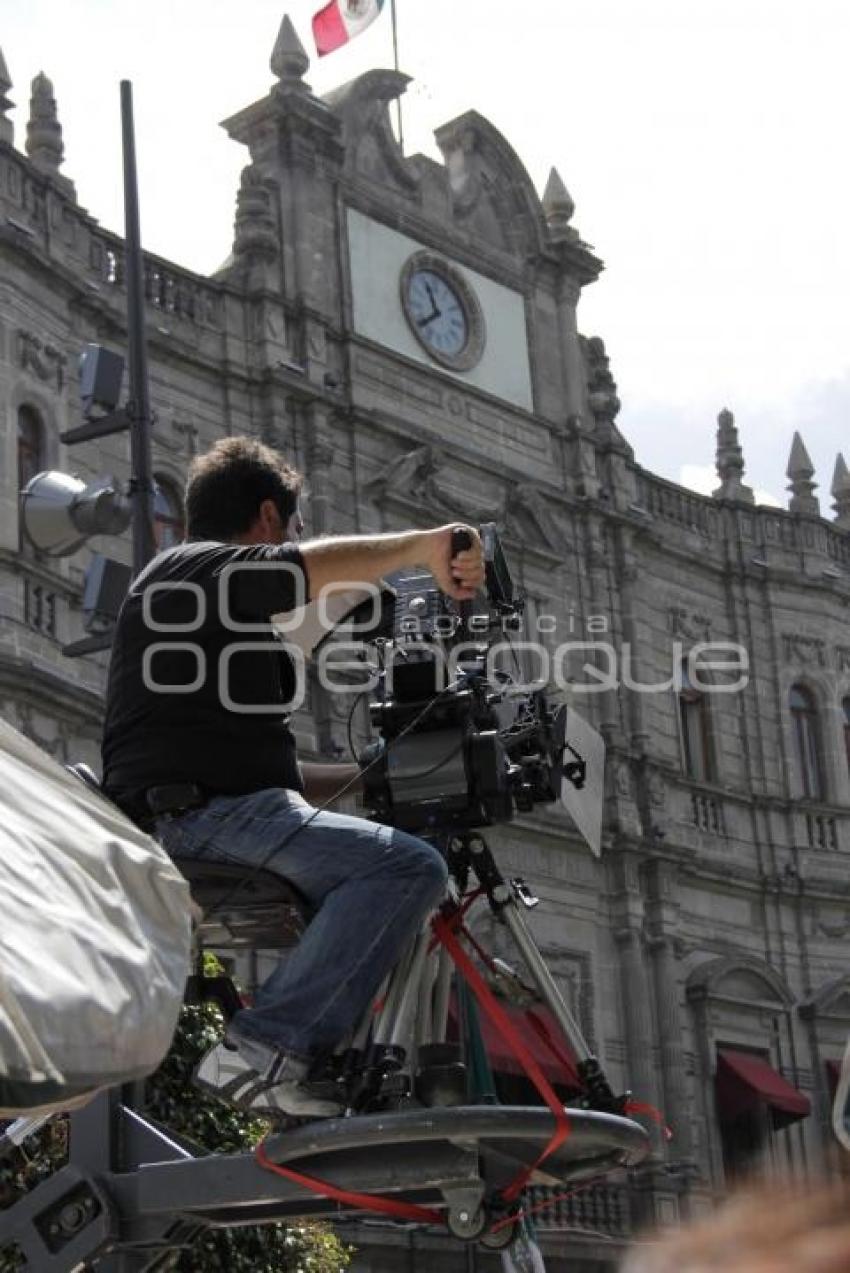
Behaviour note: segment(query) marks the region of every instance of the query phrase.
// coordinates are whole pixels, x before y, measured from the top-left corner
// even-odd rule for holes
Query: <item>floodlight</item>
[[[97,534],[120,534],[129,524],[131,513],[128,499],[118,489],[113,477],[101,477],[88,484],[75,477],[56,471],[47,471],[34,476],[21,491],[21,514],[24,533],[35,547],[51,556],[70,555],[83,545],[88,538]]]

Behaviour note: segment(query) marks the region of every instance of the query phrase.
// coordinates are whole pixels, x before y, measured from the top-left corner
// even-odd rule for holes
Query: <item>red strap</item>
[[[439,1212],[410,1203],[341,1189],[331,1184],[271,1161],[266,1154],[264,1142],[260,1142],[255,1151],[255,1158],[260,1166],[300,1185],[318,1195],[357,1209],[427,1224],[444,1224],[444,1216]]]
[[[550,1085],[533,1055],[515,1029],[508,1016],[462,947],[454,931],[452,922],[440,914],[431,921],[435,934],[448,951],[458,970],[467,982],[490,1019],[506,1040],[555,1117],[555,1130],[550,1140],[534,1163],[521,1171],[502,1191],[501,1198],[508,1203],[518,1196],[535,1170],[566,1140],[570,1130],[569,1118],[559,1099]]]
[[[626,1115],[637,1114],[651,1119],[660,1127],[665,1140],[673,1140],[673,1133],[671,1128],[667,1125],[661,1112],[653,1104],[637,1100],[631,1099],[625,1104],[624,1111]]]
[[[575,1073],[575,1059],[559,1039],[552,1034],[545,1021],[540,1018],[532,1008],[525,1011],[525,1019],[543,1044],[566,1071],[569,1075]]]

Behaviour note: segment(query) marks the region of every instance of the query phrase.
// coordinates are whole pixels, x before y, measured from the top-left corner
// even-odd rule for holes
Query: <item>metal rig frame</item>
[[[271,1135],[263,1144],[269,1160],[347,1191],[370,1193],[439,1210],[452,1237],[494,1248],[512,1240],[510,1225],[490,1233],[493,1223],[510,1214],[497,1195],[525,1168],[536,1161],[553,1136],[553,1114],[548,1108],[458,1104],[414,1107],[410,1092],[417,1090],[413,1064],[418,1049],[445,1040],[452,969],[445,947],[434,948],[427,928],[412,941],[386,985],[380,1016],[369,1013],[348,1043],[347,1058],[360,1057],[354,1112],[345,1117],[320,1120]],[[369,1212],[325,1197],[260,1166],[253,1153],[196,1156],[185,1142],[142,1115],[137,1087],[103,1093],[70,1117],[69,1163],[0,1216],[0,1248],[15,1242],[36,1273],[67,1273],[90,1264],[101,1273],[149,1273],[169,1267],[174,1252],[191,1243],[204,1228],[266,1224],[297,1217],[354,1218]],[[506,925],[540,996],[558,1021],[576,1056],[591,1109],[569,1109],[570,1134],[532,1181],[575,1182],[639,1163],[650,1150],[645,1129],[621,1114],[625,1098],[615,1098],[546,966],[520,911],[537,904],[521,880],[504,880],[482,836],[455,836],[442,845],[461,893],[473,873],[494,914]],[[193,863],[189,875],[194,895],[209,916],[202,933],[208,946],[269,946],[269,919],[277,924],[277,946],[297,940],[297,898],[282,878],[263,872],[245,885],[243,869],[217,866],[211,871]],[[238,905],[227,911],[227,894],[241,878]]]

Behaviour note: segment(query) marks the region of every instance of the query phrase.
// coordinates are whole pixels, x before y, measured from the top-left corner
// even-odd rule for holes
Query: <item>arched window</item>
[[[18,416],[17,441],[18,490],[22,490],[33,477],[44,469],[44,433],[41,419],[35,408],[26,405],[19,407]]]
[[[184,540],[185,526],[182,501],[172,483],[159,476],[155,476],[154,512],[154,535],[157,551],[162,551]]]
[[[813,696],[804,686],[795,685],[791,688],[789,702],[792,721],[795,760],[800,778],[803,797],[811,799],[822,799],[824,792],[818,736],[817,710]]]
[[[17,472],[18,492],[22,491],[31,479],[46,468],[44,449],[44,430],[42,420],[38,412],[31,406],[23,405],[18,409],[17,428]],[[35,551],[30,542],[24,535],[22,519],[19,519],[19,550],[27,556]]]
[[[846,696],[843,700],[842,704],[843,714],[843,728],[845,747],[845,751],[848,768],[850,772],[850,696]]]
[[[708,705],[705,694],[694,686],[690,678],[687,660],[683,660],[681,670],[681,683],[679,693],[679,708],[684,772],[694,780],[708,782],[714,778],[711,746]]]

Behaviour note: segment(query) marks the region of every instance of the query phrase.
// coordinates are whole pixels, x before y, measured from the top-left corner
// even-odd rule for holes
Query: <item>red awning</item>
[[[722,1121],[728,1121],[759,1104],[764,1104],[769,1108],[774,1125],[780,1127],[807,1116],[811,1109],[810,1100],[784,1078],[762,1057],[751,1053],[723,1049],[718,1051],[717,1078],[717,1093],[719,1112]]]
[[[526,1010],[499,1000],[515,1031],[538,1063],[549,1082],[553,1085],[579,1091],[584,1089],[578,1076],[574,1053],[549,1009],[539,1004]],[[481,1004],[477,1004],[483,1042],[493,1072],[526,1077],[522,1063],[512,1050],[509,1040],[502,1035],[489,1017]],[[450,1029],[457,1029],[457,1001],[453,993],[450,1008]]]

